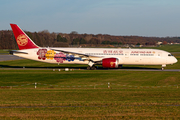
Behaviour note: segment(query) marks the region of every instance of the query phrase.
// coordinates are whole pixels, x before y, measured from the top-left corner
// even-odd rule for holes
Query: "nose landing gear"
[[[163,72],[164,68],[165,66],[166,68],[166,64],[162,65],[161,71],[162,70]]]

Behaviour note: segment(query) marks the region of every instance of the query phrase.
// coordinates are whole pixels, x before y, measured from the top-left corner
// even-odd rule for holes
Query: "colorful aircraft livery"
[[[68,64],[86,64],[88,65],[87,69],[96,69],[96,65],[101,65],[105,68],[119,68],[119,66],[126,65],[161,65],[163,70],[163,68],[168,64],[173,64],[177,62],[177,59],[168,52],[162,50],[150,49],[124,49],[102,48],[65,48],[59,47],[61,48],[47,47],[49,48],[41,47],[37,46],[26,34],[25,32],[21,30],[21,28],[15,24],[10,24],[12,29],[19,48],[19,50],[9,52],[12,54],[21,57],[33,60],[50,63],[63,64],[63,63]]]

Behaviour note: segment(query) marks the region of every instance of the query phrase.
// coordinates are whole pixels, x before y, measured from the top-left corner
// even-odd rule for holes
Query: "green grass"
[[[0,100],[0,118],[3,119],[179,119],[180,105],[180,88],[176,86],[180,84],[180,76],[179,72],[165,72],[161,71],[157,72],[123,71],[86,71],[78,70],[66,72],[64,71],[40,70],[14,70],[0,69],[0,86],[15,86],[13,87],[1,87],[0,92],[1,99]],[[34,89],[34,83],[37,82],[37,89]],[[111,89],[108,89],[108,82],[110,82]]]
[[[0,50],[0,54],[9,54],[9,50]]]
[[[9,106],[9,108],[0,108],[2,112],[0,114],[2,119],[61,119],[120,119],[124,118],[125,119],[180,119],[179,111],[180,113],[179,89],[170,89],[138,89],[134,90],[130,89],[72,89],[52,89],[48,90],[38,89],[37,90],[31,89],[27,89],[7,90],[0,91],[2,96],[0,101],[2,106]]]
[[[178,45],[163,45],[156,47],[146,47],[145,49],[157,49],[164,50],[170,52],[180,52],[180,44],[176,44]],[[144,49],[144,48],[143,46],[142,49]]]
[[[159,48],[160,49],[170,52],[180,52],[180,44],[176,45],[163,45],[160,47]],[[157,48],[157,49],[158,49],[158,48]]]
[[[106,84],[109,82],[116,84],[126,85],[141,86],[152,86],[171,85],[180,84],[179,80],[180,76],[179,72],[161,72],[163,71],[155,72],[148,72],[144,71],[140,72],[130,71],[103,71],[99,70],[93,71],[83,71],[79,70],[66,72],[67,71],[63,71],[43,70],[0,70],[0,85],[3,86],[11,86],[23,84],[34,83],[36,82],[54,85],[64,85],[68,86],[79,85],[92,85],[99,84],[103,83]]]

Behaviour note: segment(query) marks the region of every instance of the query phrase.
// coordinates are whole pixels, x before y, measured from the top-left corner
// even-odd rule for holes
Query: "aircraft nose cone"
[[[179,62],[178,61],[175,57],[175,63]]]

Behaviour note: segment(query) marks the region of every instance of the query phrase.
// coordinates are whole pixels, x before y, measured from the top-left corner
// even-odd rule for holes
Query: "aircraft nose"
[[[174,62],[175,60],[175,64],[176,63],[179,61],[175,58]]]
[[[167,59],[167,64],[173,64],[178,62],[178,61],[173,55],[171,58]]]

